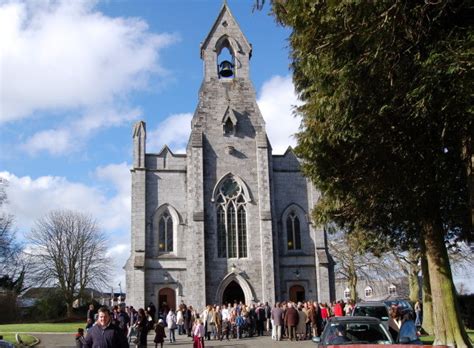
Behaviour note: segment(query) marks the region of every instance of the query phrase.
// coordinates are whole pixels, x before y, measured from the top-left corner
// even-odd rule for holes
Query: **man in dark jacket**
[[[111,317],[107,308],[101,307],[98,311],[98,319],[96,324],[89,330],[85,339],[85,348],[130,348],[126,337],[123,331],[117,326],[111,323]]]
[[[284,320],[286,325],[287,325],[289,333],[289,338],[291,341],[296,340],[296,326],[298,325],[299,317],[298,312],[294,307],[293,303],[288,303],[288,307],[285,313]]]

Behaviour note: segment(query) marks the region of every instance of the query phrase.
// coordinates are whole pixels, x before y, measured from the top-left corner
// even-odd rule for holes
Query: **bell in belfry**
[[[219,75],[226,78],[231,77],[234,75],[234,70],[233,72],[234,65],[230,62],[226,60],[223,60],[219,65]]]

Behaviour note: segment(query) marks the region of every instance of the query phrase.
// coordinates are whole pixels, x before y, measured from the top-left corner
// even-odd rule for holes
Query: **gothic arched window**
[[[217,206],[217,237],[218,257],[237,258],[243,258],[247,257],[247,231],[246,212],[245,208],[246,202],[242,188],[236,180],[230,177],[225,180],[218,189],[216,202]]]
[[[286,221],[287,241],[288,250],[301,250],[301,239],[300,222],[298,217],[293,210],[287,217]]]
[[[159,219],[158,232],[158,244],[159,242],[158,248],[159,252],[173,252],[173,220],[168,210],[165,210]]]

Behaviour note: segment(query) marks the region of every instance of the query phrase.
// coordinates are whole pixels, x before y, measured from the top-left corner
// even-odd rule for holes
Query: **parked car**
[[[345,317],[331,317],[328,321],[322,333],[321,337],[316,337],[312,340],[322,347],[337,345],[368,344],[393,344],[391,336],[381,321],[377,318],[362,316],[347,316]]]
[[[377,318],[381,320],[387,330],[388,330],[389,308],[384,302],[377,302],[360,302],[355,305],[351,316],[364,316]]]

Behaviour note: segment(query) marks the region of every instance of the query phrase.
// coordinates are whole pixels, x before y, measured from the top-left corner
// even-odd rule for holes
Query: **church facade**
[[[319,193],[300,171],[300,163],[290,148],[282,155],[272,155],[272,149],[265,130],[265,123],[257,105],[255,91],[250,78],[250,62],[252,48],[225,3],[201,48],[201,58],[204,63],[204,77],[199,93],[199,102],[191,123],[191,133],[185,154],[174,154],[166,145],[158,154],[146,153],[146,125],[141,121],[134,125],[133,136],[132,198],[131,227],[131,254],[125,266],[126,278],[127,304],[140,308],[151,302],[161,306],[174,307],[182,301],[199,309],[208,304],[242,301],[246,303],[312,299],[325,302],[330,300],[334,289],[331,263],[323,230],[311,224],[310,211],[319,198]],[[224,52],[231,58],[223,61]]]

